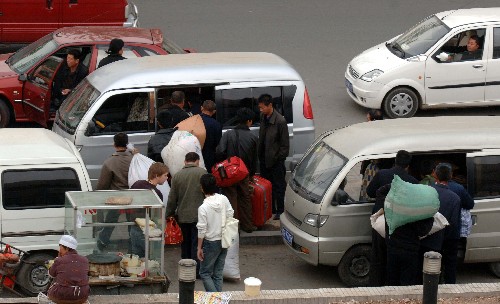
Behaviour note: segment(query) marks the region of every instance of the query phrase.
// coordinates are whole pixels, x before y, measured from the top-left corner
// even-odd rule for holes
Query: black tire
[[[496,277],[500,278],[500,262],[492,262],[488,264],[490,265],[489,266],[490,270]]]
[[[343,283],[349,287],[360,287],[369,286],[370,257],[371,255],[371,245],[359,245],[349,249],[345,254],[337,267],[338,274]]]
[[[16,276],[16,281],[22,286],[21,292],[22,292],[29,296],[36,296],[39,292],[43,292],[47,290],[49,282],[49,277],[47,268],[45,266],[45,262],[55,258],[55,255],[51,255],[47,253],[34,253],[26,258],[22,263],[21,267]]]
[[[8,107],[3,100],[0,99],[0,128],[4,128],[8,126],[10,122],[10,112]]]
[[[396,88],[388,93],[384,99],[383,104],[383,108],[386,115],[390,118],[408,118],[414,116],[418,109],[419,104],[419,100],[417,96],[414,91],[408,88]]]

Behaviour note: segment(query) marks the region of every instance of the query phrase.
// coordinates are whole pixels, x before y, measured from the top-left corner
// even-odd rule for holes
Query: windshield
[[[292,178],[291,186],[296,192],[306,196],[314,203],[319,203],[324,194],[346,162],[346,158],[321,141],[314,148],[308,155],[307,154],[294,171]]]
[[[166,38],[164,38],[162,46],[169,54],[182,54],[186,53],[182,48],[172,41]]]
[[[58,112],[59,114],[56,123],[63,129],[70,134],[74,134],[78,125],[87,111],[100,95],[100,92],[95,88],[85,79],[70,93],[70,94],[61,106]]]
[[[439,40],[451,30],[436,16],[431,16],[418,24],[400,36],[391,43],[386,44],[390,51],[401,58],[408,58],[417,55],[424,54]]]
[[[6,61],[9,65],[12,70],[19,74],[26,73],[33,65],[54,52],[58,48],[58,44],[52,39],[52,34],[50,34],[45,36],[33,43],[21,49],[15,53]]]

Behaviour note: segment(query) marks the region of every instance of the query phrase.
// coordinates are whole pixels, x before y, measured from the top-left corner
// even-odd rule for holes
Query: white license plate
[[[353,88],[352,84],[349,80],[345,79],[345,84],[348,90],[352,93],[353,93]]]
[[[293,240],[293,236],[286,228],[282,227],[281,230],[282,235],[285,241],[290,245],[292,245]]]

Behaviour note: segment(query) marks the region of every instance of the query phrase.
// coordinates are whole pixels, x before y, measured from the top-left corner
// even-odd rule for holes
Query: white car
[[[349,96],[359,105],[374,109],[382,109],[389,118],[403,118],[412,117],[418,109],[500,105],[500,8],[475,8],[473,9],[462,9],[443,12],[430,16],[404,33],[388,41],[373,47],[356,56],[348,65],[345,74],[345,83]]]

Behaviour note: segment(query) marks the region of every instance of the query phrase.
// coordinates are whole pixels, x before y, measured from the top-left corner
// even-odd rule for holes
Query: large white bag
[[[148,180],[148,173],[149,167],[155,162],[146,156],[139,153],[135,153],[133,157],[129,168],[128,179],[129,189],[137,180]],[[157,185],[157,189],[162,193],[163,197],[163,201],[166,205],[170,188],[167,182],[162,185]]]
[[[223,273],[223,278],[225,279],[239,281],[241,278],[240,274],[239,259],[239,237],[236,237],[233,245],[228,248],[224,266]]]
[[[199,166],[205,169],[205,166],[202,155],[202,149],[199,141],[197,137],[190,133],[186,131],[180,131],[178,130],[173,133],[172,137],[167,146],[163,148],[161,152],[161,156],[164,162],[168,167],[170,173],[172,177],[183,168],[184,164],[185,157],[188,152],[196,152],[200,157],[200,162]]]

